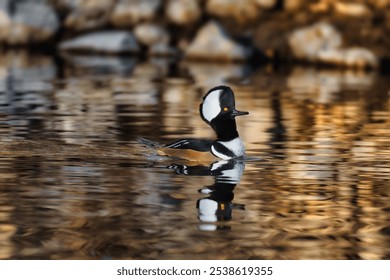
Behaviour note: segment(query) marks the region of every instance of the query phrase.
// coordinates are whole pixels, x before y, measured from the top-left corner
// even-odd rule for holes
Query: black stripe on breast
[[[214,149],[219,153],[220,153],[229,157],[232,158],[236,157],[236,155],[232,151],[222,144],[217,141],[216,140],[213,144]]]

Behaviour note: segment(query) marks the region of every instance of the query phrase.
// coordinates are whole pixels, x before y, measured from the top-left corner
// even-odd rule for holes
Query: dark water
[[[256,70],[241,65],[177,63],[162,59],[139,62],[131,58],[66,56],[58,62],[51,57],[9,51],[0,57],[0,259],[390,259],[390,79],[374,73],[300,68],[276,71],[266,67]],[[250,115],[238,118],[238,127],[250,157],[262,159],[243,162],[218,162],[206,165],[160,158],[138,144],[136,138],[140,135],[163,143],[184,137],[213,137],[212,132],[198,116],[198,105],[206,89],[222,83],[230,85],[235,90],[238,109],[249,111]]]

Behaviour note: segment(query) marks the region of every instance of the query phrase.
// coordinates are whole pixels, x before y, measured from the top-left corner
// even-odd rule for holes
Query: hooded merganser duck
[[[195,161],[213,161],[221,159],[226,160],[237,158],[243,158],[245,155],[245,148],[243,143],[238,134],[236,124],[235,117],[250,114],[247,112],[236,110],[234,94],[231,88],[226,86],[218,86],[209,90],[203,98],[203,102],[200,105],[200,117],[216,132],[217,140],[187,139],[182,139],[166,145],[162,145],[143,138],[139,138],[139,142],[147,146],[156,150],[159,155],[172,157]]]

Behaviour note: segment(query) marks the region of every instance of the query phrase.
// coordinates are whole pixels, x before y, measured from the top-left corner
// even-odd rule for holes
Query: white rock
[[[359,47],[350,47],[352,48],[348,48],[344,49],[343,54],[344,52],[344,58],[343,62],[345,65],[357,68],[361,68],[370,67],[374,68],[378,67],[379,62],[377,56],[371,51],[365,48]]]
[[[344,58],[344,51],[340,48],[334,48],[332,49],[328,49],[320,50],[314,60],[330,64],[343,64]]]
[[[195,58],[215,60],[228,61],[241,61],[245,60],[250,57],[251,53],[252,53],[251,49],[245,47],[232,40],[227,34],[220,24],[214,21],[211,21],[201,28],[198,32],[195,38],[188,47],[185,53],[188,58]]]
[[[59,21],[57,16],[53,9],[49,6],[40,2],[36,3],[24,2],[15,4],[14,9],[11,13],[6,2],[3,2],[0,6],[0,40],[10,45],[17,44],[37,43],[42,42],[52,37],[57,31],[59,27]]]
[[[0,9],[3,10],[8,10],[8,8],[10,4],[10,1],[12,0],[2,0],[0,3]]]
[[[111,22],[114,26],[119,27],[126,27],[131,26],[139,22],[144,21],[151,21],[156,15],[158,10],[161,5],[161,0],[119,0],[115,6],[112,12],[111,17]]]
[[[199,20],[201,16],[201,10],[198,1],[190,0],[170,0],[167,4],[165,12],[167,17],[170,22],[180,25],[187,25],[195,22]]]
[[[144,23],[136,26],[134,30],[135,37],[137,38],[138,42],[142,43],[143,45],[150,46],[154,44],[155,44],[163,42],[167,43],[169,40],[169,35],[167,31],[162,27],[156,24],[150,23]]]
[[[295,58],[312,62],[317,62],[337,65],[358,68],[363,68],[367,67],[376,68],[378,65],[378,59],[374,53],[367,49],[359,47],[342,47],[342,36],[331,24],[321,22],[309,27],[296,30],[289,37],[289,44]]]
[[[290,47],[293,53],[296,58],[310,61],[314,61],[318,60],[318,53],[321,51],[339,48],[342,44],[342,37],[340,33],[331,25],[325,22],[321,22],[311,26],[299,29],[292,32],[289,37],[288,40]]]
[[[138,52],[139,48],[138,44],[131,32],[121,31],[98,31],[77,37],[63,42],[59,45],[60,49],[64,50],[77,51],[89,51],[109,53],[123,53]]]
[[[242,0],[238,1],[232,0],[208,0],[206,7],[206,9],[209,14],[217,16],[223,18],[231,18],[235,19],[239,23],[246,23],[258,18],[260,13],[260,9],[258,5],[255,0]]]
[[[57,16],[53,9],[49,6],[43,4],[26,2],[26,3],[17,4],[15,13],[13,17],[14,22],[23,24],[27,26],[32,29],[39,30],[42,32],[45,32],[51,35],[55,33],[59,27],[59,21]]]
[[[349,67],[358,68],[362,68],[369,67],[374,68],[378,67],[378,59],[376,55],[371,51],[367,49],[359,47],[353,47],[349,48],[335,49],[330,51],[324,52],[320,52],[318,56],[319,60],[320,61],[325,63],[336,64],[344,65]]]

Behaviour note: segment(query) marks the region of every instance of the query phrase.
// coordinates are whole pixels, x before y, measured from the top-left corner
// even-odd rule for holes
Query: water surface
[[[178,63],[163,59],[139,61],[130,57],[112,57],[62,56],[59,60],[52,57],[21,52],[7,52],[0,60],[0,259],[390,259],[390,124],[389,79],[374,73],[306,68],[300,67],[278,71],[266,67],[255,70],[243,65],[192,63]],[[213,132],[198,116],[198,107],[204,93],[211,87],[220,84],[230,85],[235,91],[237,108],[251,113],[237,119],[239,132],[245,143],[248,155],[261,160],[210,163],[205,165],[157,157],[136,142],[139,136],[165,143],[184,137],[213,138]]]

